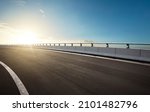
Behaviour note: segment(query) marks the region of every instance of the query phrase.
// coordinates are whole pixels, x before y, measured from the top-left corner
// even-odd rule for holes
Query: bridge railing
[[[10,47],[28,47],[37,48],[46,49],[63,51],[79,53],[82,53],[96,55],[119,58],[126,59],[134,60],[139,61],[143,61],[150,62],[150,44],[146,44],[128,43],[36,43],[38,44],[28,45],[7,45]]]
[[[83,47],[99,47],[114,48],[119,48],[134,49],[141,49],[150,50],[150,44],[145,44],[131,43],[40,43],[36,44],[33,44],[33,46],[67,46],[74,47],[78,46]]]
[[[55,50],[71,52],[82,53],[97,55],[113,57],[126,59],[142,61],[150,62],[150,44],[146,44],[128,43],[42,43],[38,44],[34,44],[33,47],[36,48],[48,49]]]

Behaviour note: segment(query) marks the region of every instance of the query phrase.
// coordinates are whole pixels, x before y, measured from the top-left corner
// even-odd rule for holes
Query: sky
[[[0,44],[6,44],[17,43],[24,44],[22,43],[51,42],[55,42],[59,43],[64,42],[119,42],[127,43],[125,42],[132,43],[150,43],[150,0],[0,0]]]

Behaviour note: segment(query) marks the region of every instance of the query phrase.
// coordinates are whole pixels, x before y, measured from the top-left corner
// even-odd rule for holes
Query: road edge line
[[[20,94],[23,95],[29,95],[29,94],[27,90],[22,82],[17,75],[11,68],[1,61],[0,60],[0,64],[7,70],[14,81],[19,90]]]

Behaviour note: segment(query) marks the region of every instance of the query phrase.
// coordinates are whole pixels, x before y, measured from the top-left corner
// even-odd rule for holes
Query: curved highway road
[[[0,47],[0,61],[4,63],[8,66],[15,72],[22,82],[26,88],[29,94],[38,95],[57,95],[57,94],[61,95],[66,94],[64,95],[69,95],[73,94],[74,95],[78,94],[83,95],[89,94],[96,95],[107,95],[107,94],[111,95],[115,94],[116,95],[130,95],[134,94],[139,95],[146,94],[150,95],[150,65],[146,64],[135,63],[123,61],[117,61],[112,59],[98,58],[77,55],[58,52],[54,52],[49,50],[38,49],[26,48],[18,48]],[[20,94],[18,89],[15,83],[10,75],[2,65],[0,65],[0,94],[9,94],[11,95],[16,94]]]

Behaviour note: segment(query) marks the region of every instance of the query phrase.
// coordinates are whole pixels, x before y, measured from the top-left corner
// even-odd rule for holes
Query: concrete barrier
[[[99,47],[98,50],[98,54],[108,56],[106,55],[111,56],[115,56],[116,54],[116,48],[107,48]]]
[[[143,57],[150,58],[150,50],[141,50],[141,57]]]
[[[118,48],[102,47],[96,47],[90,46],[92,47],[86,46],[81,46],[83,45],[79,46],[50,46],[43,45],[39,46],[35,46],[35,47],[40,48],[44,48],[54,50],[58,50],[72,52],[82,53],[91,54],[103,56],[106,56],[118,58],[127,59],[139,61],[145,61],[150,62],[150,50],[136,49],[130,49],[129,47],[127,48]]]
[[[117,48],[116,51],[116,55],[128,56],[132,56],[139,57],[141,56],[141,52],[140,54],[141,50],[139,49],[129,49]]]

